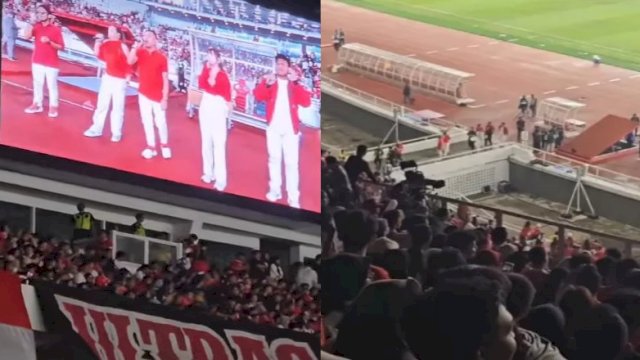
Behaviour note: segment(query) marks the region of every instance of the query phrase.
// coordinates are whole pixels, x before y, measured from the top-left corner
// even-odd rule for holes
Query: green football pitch
[[[640,71],[640,0],[339,0],[349,4],[414,20],[538,48],[581,58],[590,59],[594,55],[600,56],[604,63]]]

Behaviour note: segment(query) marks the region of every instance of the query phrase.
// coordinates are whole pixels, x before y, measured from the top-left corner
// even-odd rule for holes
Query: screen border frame
[[[152,194],[162,193],[175,195],[175,199],[168,199],[164,202],[183,207],[236,217],[251,221],[298,230],[302,228],[308,229],[310,225],[321,225],[321,213],[303,209],[297,209],[282,205],[239,195],[215,191],[173,181],[73,160],[6,145],[0,143],[0,168],[10,171],[75,185],[83,186],[142,199],[158,201]],[[204,206],[194,205],[194,198],[204,202]],[[92,179],[99,179],[100,187],[90,183]],[[319,235],[319,228],[312,233]],[[317,189],[320,198],[321,189]]]

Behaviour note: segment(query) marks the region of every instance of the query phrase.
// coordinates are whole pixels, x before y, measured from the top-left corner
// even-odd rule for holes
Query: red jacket
[[[290,110],[293,128],[295,134],[299,133],[299,126],[300,122],[298,114],[298,107],[308,107],[311,103],[311,94],[304,86],[297,82],[293,82],[289,81],[289,100]],[[256,87],[253,92],[257,101],[264,101],[267,105],[267,124],[270,124],[273,116],[278,92],[278,84],[277,82],[270,86],[267,85],[265,80],[262,80]]]

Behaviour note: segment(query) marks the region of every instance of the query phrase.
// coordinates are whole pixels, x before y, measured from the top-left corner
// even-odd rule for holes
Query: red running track
[[[1,96],[2,102],[0,130],[0,143],[11,146],[74,160],[213,190],[212,186],[201,182],[201,157],[199,128],[197,119],[189,119],[185,113],[186,96],[170,97],[168,113],[169,141],[173,154],[172,159],[166,160],[159,156],[147,161],[140,155],[145,146],[144,134],[135,97],[128,97],[126,107],[122,142],[111,144],[108,122],[102,138],[86,138],[83,133],[91,124],[92,111],[78,105],[90,100],[94,105],[98,97],[96,93],[59,83],[61,100],[58,119],[49,119],[45,113],[33,115],[24,114],[24,109],[32,103],[31,79],[27,72],[30,66],[27,56],[21,56],[24,60],[12,63],[2,59],[3,68]],[[224,192],[266,201],[265,196],[268,189],[268,175],[266,141],[264,131],[236,123],[228,135],[227,150],[228,185]],[[303,127],[300,154],[300,177],[301,207],[306,210],[320,212],[320,131]],[[72,64],[66,63],[62,66],[60,76],[85,73],[89,76],[94,75],[94,71]],[[11,67],[11,71],[7,73],[5,64]],[[280,203],[286,205],[286,196]],[[17,84],[28,89],[9,84]]]

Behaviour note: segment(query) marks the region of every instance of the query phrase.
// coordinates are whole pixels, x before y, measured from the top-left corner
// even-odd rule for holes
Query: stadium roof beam
[[[348,43],[341,47],[338,53],[338,62],[339,68],[343,68],[380,81],[397,85],[404,86],[405,80],[409,82],[412,90],[423,94],[436,96],[459,105],[466,105],[476,101],[467,96],[465,86],[468,80],[476,75],[430,63],[407,56],[396,54],[388,51],[357,43]]]

